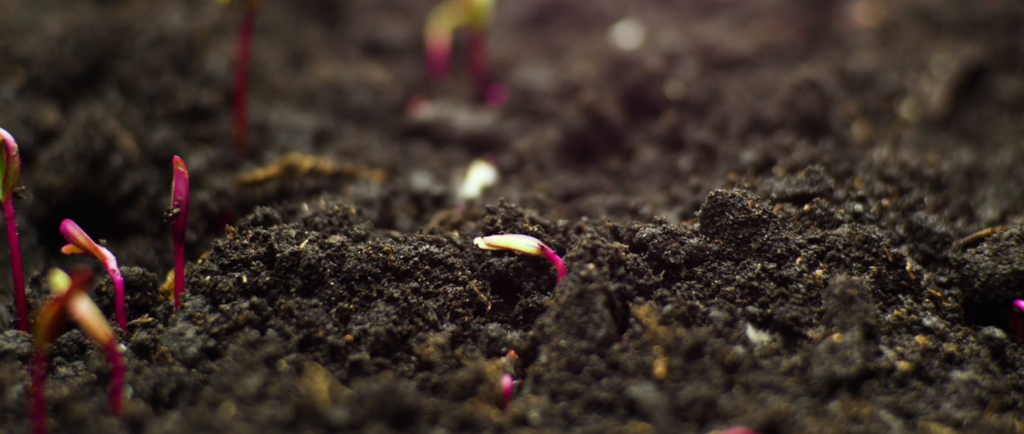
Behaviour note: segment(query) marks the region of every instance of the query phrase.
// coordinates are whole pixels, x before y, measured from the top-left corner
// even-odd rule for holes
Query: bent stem
[[[9,197],[8,199],[3,201],[4,212],[10,250],[12,272],[15,289],[16,303],[19,320],[19,330],[28,332],[29,328],[27,303],[22,259],[20,245],[20,240],[17,225],[17,221],[13,198]]]
[[[66,245],[61,249],[63,254],[75,254],[88,253],[102,263],[115,286],[115,306],[118,325],[122,330],[127,330],[127,317],[125,303],[124,283],[117,260],[109,250],[95,243],[76,223],[69,219],[65,219],[62,223],[60,229],[61,233],[70,244]]]
[[[249,148],[248,101],[249,69],[256,13],[256,7],[246,5],[244,9],[243,15],[239,30],[234,96],[234,124],[236,136],[236,145],[239,155],[243,159],[247,157]]]
[[[549,261],[556,269],[558,278],[557,277],[556,288],[567,274],[567,269],[565,263],[555,251],[538,239],[531,236],[520,234],[501,234],[482,237],[478,237],[474,239],[474,244],[479,248],[483,250],[508,250],[521,252],[529,255],[543,257]]]

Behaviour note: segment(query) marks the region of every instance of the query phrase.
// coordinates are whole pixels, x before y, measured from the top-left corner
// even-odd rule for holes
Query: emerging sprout
[[[21,163],[18,145],[12,135],[0,127],[0,141],[4,147],[0,153],[0,201],[3,205],[9,244],[17,313],[19,321],[19,330],[28,332],[29,328],[26,292],[16,214],[14,206],[14,192],[20,180],[21,168]]]
[[[1024,341],[1024,300],[1016,299],[1013,303],[1014,308],[1011,314],[1010,323],[1010,328],[1013,333],[1015,338],[1020,341]]]
[[[467,36],[467,57],[470,74],[482,100],[492,106],[503,106],[508,100],[508,89],[492,81],[488,67],[487,42],[487,34],[493,18],[495,0],[447,0],[434,8],[427,17],[425,29],[425,47],[428,69],[431,76],[436,82],[447,76],[451,61],[454,33],[461,28],[465,28]]]
[[[507,408],[513,397],[514,389],[514,378],[509,374],[507,373],[502,376],[501,380],[501,384],[503,401],[503,407]]]
[[[567,275],[567,270],[564,262],[548,245],[533,237],[520,234],[502,234],[483,237],[478,237],[474,239],[474,244],[481,249],[486,250],[511,250],[516,251],[534,256],[545,257],[555,268],[558,275],[556,286],[560,283],[563,278]]]
[[[72,278],[59,269],[50,270],[48,281],[54,296],[40,311],[35,323],[34,337],[35,355],[32,377],[32,417],[35,434],[45,434],[47,430],[47,408],[45,398],[45,382],[48,370],[49,350],[52,343],[73,325],[77,325],[81,331],[105,350],[112,369],[110,383],[110,407],[112,414],[117,415],[121,413],[126,366],[123,354],[112,329],[96,305],[86,293],[92,282],[93,275],[91,269],[85,267],[75,270]]]
[[[126,330],[127,322],[125,305],[124,282],[116,259],[110,251],[94,242],[76,223],[69,219],[65,219],[62,223],[60,229],[62,234],[70,244],[66,245],[62,248],[62,254],[75,254],[88,253],[103,264],[115,286],[115,300],[117,321],[120,328]]]
[[[457,198],[458,202],[461,206],[468,202],[479,198],[486,189],[496,184],[499,180],[500,176],[496,167],[484,159],[476,159],[471,162],[466,171],[465,176],[459,188]]]
[[[172,236],[175,265],[174,274],[174,298],[176,311],[180,308],[181,298],[185,291],[185,240],[187,231],[190,200],[190,189],[188,168],[184,160],[177,156],[173,157],[173,173],[171,205],[166,215],[167,219],[172,226]]]
[[[244,10],[242,20],[239,28],[233,102],[235,135],[236,139],[236,147],[241,157],[245,158],[248,154],[249,144],[248,111],[248,96],[249,68],[256,15],[260,4],[260,0],[242,0]],[[232,0],[217,0],[217,2],[225,6],[230,4]]]

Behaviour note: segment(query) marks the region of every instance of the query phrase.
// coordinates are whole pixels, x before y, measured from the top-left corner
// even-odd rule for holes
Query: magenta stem
[[[33,363],[31,392],[33,432],[35,434],[47,434],[47,406],[45,398],[45,384],[48,367],[47,353],[37,352]]]
[[[509,404],[512,400],[514,392],[514,378],[509,374],[507,373],[502,376],[501,381],[502,394],[503,402],[503,409],[508,407]]]
[[[236,146],[241,158],[246,158],[248,154],[249,142],[248,115],[248,95],[249,69],[256,12],[255,8],[245,7],[239,33],[235,82],[234,105],[234,124],[236,135]]]
[[[123,278],[118,268],[108,268],[108,273],[115,286],[115,306],[118,326],[123,330],[127,330],[127,320],[125,294]]]
[[[116,416],[120,415],[122,409],[123,399],[123,387],[125,382],[126,366],[124,355],[120,350],[116,340],[110,344],[106,348],[108,359],[112,369],[110,383],[110,405],[111,413]]]
[[[10,248],[10,254],[12,271],[16,301],[17,313],[19,320],[19,330],[29,332],[29,326],[25,284],[23,270],[23,265],[20,246],[20,242],[17,225],[17,221],[13,198],[12,196],[3,202],[5,214],[5,218]]]
[[[467,32],[467,60],[469,72],[474,83],[481,95],[484,95],[487,87],[490,83],[490,75],[488,61],[487,38],[487,34],[486,30],[480,29],[469,29]]]
[[[175,291],[174,295],[175,301],[175,312],[179,309],[181,304],[182,298],[185,292],[185,251],[184,240],[178,240],[176,236],[174,240],[175,274]],[[177,218],[187,218],[187,216],[180,216]]]
[[[567,269],[565,263],[555,251],[546,245],[541,244],[541,249],[546,259],[556,268],[557,276],[556,286],[558,286],[562,280],[567,274]]]

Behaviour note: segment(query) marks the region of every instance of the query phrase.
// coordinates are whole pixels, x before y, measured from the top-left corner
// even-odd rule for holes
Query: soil
[[[1009,321],[1024,279],[1024,5],[1013,0],[693,0],[524,0],[499,2],[490,42],[494,77],[509,86],[512,100],[500,110],[481,106],[462,67],[443,85],[428,82],[422,56],[421,22],[435,0],[301,0],[264,2],[256,26],[251,85],[251,154],[241,159],[233,146],[231,95],[238,11],[208,1],[0,0],[0,124],[18,138],[24,165],[18,221],[33,311],[47,300],[40,276],[50,267],[95,262],[61,255],[60,221],[71,218],[118,256],[126,281],[130,325],[120,333],[129,367],[124,415],[111,417],[105,392],[110,373],[102,351],[73,330],[55,342],[47,392],[52,432],[95,433],[549,432],[706,433],[742,424],[763,433],[1014,433],[1024,431],[1024,349]],[[28,393],[33,346],[30,335],[17,331],[7,266],[0,269],[0,433],[30,433]],[[169,229],[161,217],[169,202],[173,154],[189,162],[192,182],[187,297],[178,313],[158,289],[173,266]],[[474,248],[474,236],[516,232],[541,238],[565,258],[570,274],[556,287],[556,273],[544,259]],[[493,160],[503,179],[462,209],[453,198],[453,183],[473,158]],[[643,46],[626,52],[609,43],[609,26],[629,16],[647,29]],[[113,319],[112,284],[103,277],[92,292],[103,312]],[[428,115],[411,120],[405,105],[423,95],[433,104]],[[499,383],[505,372],[517,379],[513,400],[505,407]]]

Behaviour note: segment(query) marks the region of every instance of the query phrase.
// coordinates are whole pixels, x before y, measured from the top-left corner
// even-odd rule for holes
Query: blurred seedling
[[[461,209],[465,208],[467,202],[479,199],[483,192],[487,189],[497,184],[500,178],[498,170],[493,164],[484,159],[475,159],[470,163],[465,172],[465,175],[459,187],[457,194],[457,206]]]
[[[501,382],[502,393],[503,403],[503,408],[507,408],[512,400],[515,386],[513,376],[507,373],[502,375]]]
[[[117,416],[121,413],[126,367],[124,356],[110,325],[87,293],[93,279],[93,271],[87,267],[75,268],[72,277],[59,269],[52,269],[47,277],[53,298],[44,305],[35,321],[34,334],[35,357],[33,367],[31,392],[33,432],[37,434],[45,434],[47,430],[47,406],[45,398],[45,385],[49,361],[50,347],[57,338],[73,326],[77,326],[86,336],[90,338],[106,351],[111,368],[110,388],[109,395],[111,413]]]
[[[28,332],[29,326],[25,283],[16,214],[14,206],[15,190],[20,180],[21,168],[21,162],[18,145],[12,135],[0,127],[0,140],[3,146],[0,164],[0,200],[3,204],[10,251],[11,263],[17,312],[19,323],[19,330]]]
[[[505,86],[494,82],[490,75],[488,60],[487,37],[493,18],[496,0],[445,0],[431,11],[427,18],[425,28],[425,48],[428,71],[433,80],[440,81],[447,77],[450,68],[455,32],[465,28],[467,43],[467,61],[470,74],[480,98],[489,106],[498,107],[505,105],[508,99],[508,91]]]
[[[502,376],[500,381],[503,409],[508,407],[512,400],[516,386],[516,382],[511,374],[514,370],[519,358],[516,352],[510,349],[501,360],[502,368],[506,371]]]
[[[171,204],[165,215],[165,219],[171,224],[175,266],[174,271],[174,299],[176,312],[180,307],[181,299],[185,292],[185,241],[187,232],[190,200],[190,188],[188,168],[184,160],[177,156],[173,156],[173,175]]]
[[[555,268],[557,273],[556,287],[567,274],[567,269],[565,263],[557,253],[543,242],[531,236],[519,234],[502,234],[475,238],[473,243],[479,248],[485,250],[509,250],[523,253],[534,256],[543,257],[549,261]]]
[[[247,158],[249,149],[248,101],[249,71],[253,36],[256,17],[261,1],[257,0],[240,0],[243,10],[243,14],[239,29],[233,99],[234,123],[236,147],[240,157]],[[215,0],[221,4],[228,7],[232,0]]]
[[[69,219],[65,219],[62,223],[60,229],[62,234],[69,243],[62,248],[62,254],[77,254],[88,253],[102,263],[115,286],[115,305],[118,325],[122,330],[126,330],[127,318],[125,303],[124,282],[116,258],[109,250],[93,241],[76,223]]]
[[[426,227],[430,228],[444,225],[457,224],[462,220],[467,210],[468,203],[479,199],[485,190],[497,184],[500,178],[498,170],[494,165],[484,159],[474,159],[461,175],[461,180],[458,180],[459,173],[455,175],[452,182],[455,201],[455,207],[439,210],[428,222]]]

